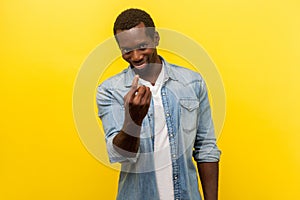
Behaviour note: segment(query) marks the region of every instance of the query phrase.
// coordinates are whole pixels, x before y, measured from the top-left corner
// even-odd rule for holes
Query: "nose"
[[[143,56],[140,52],[139,49],[134,50],[132,51],[131,60],[134,61],[140,61],[141,60]]]

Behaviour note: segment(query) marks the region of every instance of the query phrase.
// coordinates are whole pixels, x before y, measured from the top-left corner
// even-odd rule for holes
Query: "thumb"
[[[135,76],[132,83],[131,90],[133,90],[133,91],[137,90],[138,86],[139,75],[135,75]]]

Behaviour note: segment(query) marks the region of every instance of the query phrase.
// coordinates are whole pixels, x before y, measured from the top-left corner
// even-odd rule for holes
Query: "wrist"
[[[122,131],[128,135],[135,137],[139,137],[140,135],[141,125],[139,125],[132,121],[126,121],[126,119],[123,125],[122,130]]]

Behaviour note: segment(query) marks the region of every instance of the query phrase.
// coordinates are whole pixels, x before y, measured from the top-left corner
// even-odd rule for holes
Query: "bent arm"
[[[221,153],[216,144],[216,140],[214,128],[208,96],[206,86],[203,81],[201,85],[200,98],[200,102],[199,123],[195,142],[194,146],[194,150],[193,154],[196,161],[199,175],[201,182],[205,200],[218,200],[218,185],[219,163],[220,155]]]
[[[97,101],[99,112],[99,117],[101,118],[104,129],[106,136],[106,140],[109,157],[111,162],[124,162],[128,161],[132,162],[136,162],[137,157],[139,150],[141,125],[143,120],[147,113],[150,105],[151,95],[150,89],[144,86],[138,87],[138,80],[140,78],[136,75],[133,81],[132,86],[129,91],[124,97],[124,102],[125,114],[123,120],[119,117],[123,115],[121,111],[121,104],[117,103],[114,99],[113,91],[109,90],[104,87],[99,87],[97,95]],[[120,122],[124,120],[123,127]]]
[[[116,146],[116,150],[121,152],[118,153],[124,154],[122,153],[128,154],[137,153],[139,147],[140,139],[140,133],[143,119],[144,119],[148,111],[150,105],[151,95],[150,88],[143,86],[137,88],[137,82],[138,78],[133,79],[133,85],[130,91],[125,95],[124,100],[125,114],[125,118],[122,130],[115,136],[112,143]]]

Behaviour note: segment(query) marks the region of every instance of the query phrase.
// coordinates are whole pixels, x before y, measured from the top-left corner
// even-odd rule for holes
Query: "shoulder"
[[[170,76],[174,76],[174,79],[179,80],[177,81],[184,83],[182,84],[187,84],[197,82],[203,83],[204,81],[204,80],[200,73],[197,72],[192,70],[185,67],[174,64],[172,64],[168,63],[167,66],[168,64],[169,72]]]
[[[119,86],[124,85],[124,83],[125,77],[127,72],[128,74],[128,69],[125,69],[119,73],[112,76],[103,81],[98,87],[99,88],[113,89]]]

